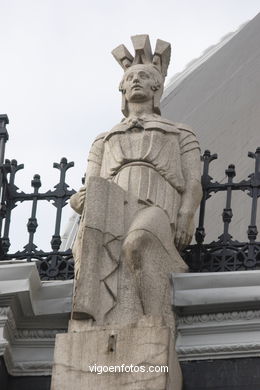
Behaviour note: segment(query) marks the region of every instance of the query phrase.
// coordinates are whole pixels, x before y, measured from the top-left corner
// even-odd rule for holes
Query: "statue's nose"
[[[139,78],[138,75],[135,75],[133,79],[134,84],[135,83],[139,82]]]

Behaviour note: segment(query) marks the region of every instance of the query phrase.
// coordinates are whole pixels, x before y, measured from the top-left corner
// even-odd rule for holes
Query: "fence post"
[[[9,122],[8,116],[6,114],[2,114],[1,116],[0,114],[0,198],[1,202],[0,209],[0,235],[2,238],[2,224],[4,215],[3,204],[3,198],[2,200],[3,190],[4,170],[5,147],[5,145],[9,137],[6,127],[6,126]]]

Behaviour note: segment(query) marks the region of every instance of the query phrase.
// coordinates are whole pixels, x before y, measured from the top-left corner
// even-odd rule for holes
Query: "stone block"
[[[174,346],[171,329],[157,322],[140,320],[136,325],[105,327],[90,326],[84,330],[83,326],[76,326],[78,321],[74,321],[70,328],[70,333],[57,335],[56,342],[51,390],[116,390],[182,390],[182,377]]]

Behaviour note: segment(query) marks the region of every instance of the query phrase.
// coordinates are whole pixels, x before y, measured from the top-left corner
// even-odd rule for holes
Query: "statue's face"
[[[151,66],[147,65],[137,65],[133,66],[125,73],[122,85],[125,95],[126,100],[129,102],[143,102],[147,101],[152,100],[155,92],[158,88],[158,82],[157,77],[158,79],[157,71],[152,68]]]

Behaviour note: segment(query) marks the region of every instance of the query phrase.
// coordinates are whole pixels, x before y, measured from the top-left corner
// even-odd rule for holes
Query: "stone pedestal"
[[[107,327],[84,326],[84,321],[71,321],[69,333],[57,335],[56,342],[51,390],[125,390],[182,390],[182,377],[174,346],[172,332],[168,327],[161,325],[160,321],[155,321],[148,318],[140,321],[136,325]]]

